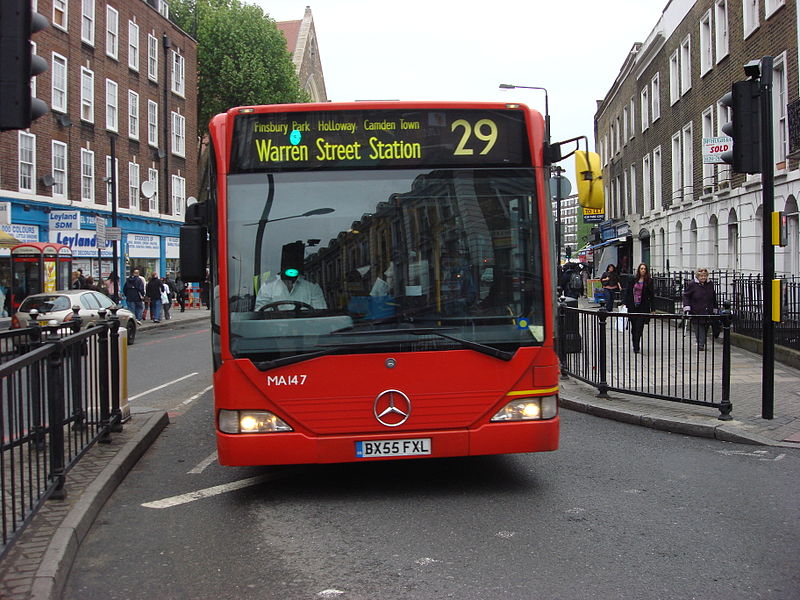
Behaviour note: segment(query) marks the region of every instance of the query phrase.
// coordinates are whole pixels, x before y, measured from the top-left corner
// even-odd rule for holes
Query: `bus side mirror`
[[[208,238],[207,228],[201,225],[193,224],[187,224],[180,227],[180,265],[181,277],[183,281],[201,282],[205,279],[206,273]]]
[[[575,160],[576,178],[578,190],[578,198],[580,206],[585,208],[604,209],[604,195],[602,173],[599,154],[592,152],[577,150],[575,153]]]

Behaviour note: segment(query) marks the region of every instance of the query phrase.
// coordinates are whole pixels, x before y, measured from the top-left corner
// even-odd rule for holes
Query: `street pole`
[[[560,264],[561,250],[561,213],[560,213],[562,194],[562,188],[561,184],[562,180],[562,175],[565,171],[561,166],[553,166],[552,170],[556,175],[556,210],[555,231],[556,253],[557,265]]]
[[[110,138],[111,172],[111,180],[112,184],[111,191],[111,195],[112,227],[117,228],[117,185],[116,176],[117,168],[116,145],[116,137],[113,133]],[[118,304],[120,300],[119,295],[119,289],[120,273],[118,261],[118,243],[115,237],[113,244],[112,265],[113,285],[113,301]]]
[[[773,56],[766,56],[761,59],[759,84],[760,90],[761,138],[762,216],[763,291],[762,368],[762,419],[774,419],[774,325],[771,314],[772,304],[772,281],[775,275],[774,250],[772,243],[772,213],[774,209],[774,168],[772,90]]]

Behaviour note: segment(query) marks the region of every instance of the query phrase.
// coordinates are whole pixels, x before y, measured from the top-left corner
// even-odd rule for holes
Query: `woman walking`
[[[146,295],[150,301],[150,306],[151,316],[154,323],[160,323],[162,308],[162,289],[163,285],[157,273],[153,273],[146,287]]]
[[[617,272],[614,264],[608,264],[606,271],[601,276],[600,280],[602,287],[605,301],[606,312],[612,312],[613,310],[615,294],[620,288],[619,276]]]
[[[635,276],[625,290],[624,301],[628,311],[634,353],[639,353],[641,348],[641,341],[644,328],[649,319],[644,315],[653,312],[653,301],[654,295],[652,279],[648,267],[644,262],[638,266]]]
[[[701,267],[696,270],[695,277],[687,286],[682,296],[684,312],[693,315],[701,315],[691,320],[695,331],[698,350],[705,351],[708,325],[712,324],[708,316],[717,313],[717,300],[713,283],[709,281],[708,270]],[[715,337],[719,334],[715,330]]]

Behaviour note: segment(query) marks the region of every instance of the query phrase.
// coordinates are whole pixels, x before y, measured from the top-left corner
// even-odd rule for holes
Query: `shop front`
[[[160,276],[164,276],[161,270],[161,258],[160,237],[156,235],[152,235],[133,233],[128,233],[126,241],[126,250],[125,255],[126,263],[126,274],[130,273],[133,269],[138,269],[141,275],[149,280],[152,274],[156,273]]]

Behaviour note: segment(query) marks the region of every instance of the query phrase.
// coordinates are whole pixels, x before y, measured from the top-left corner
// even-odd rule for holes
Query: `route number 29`
[[[463,129],[460,141],[453,153],[455,155],[474,155],[474,150],[468,146],[473,136],[485,144],[480,154],[485,156],[492,148],[497,140],[498,131],[496,123],[489,119],[482,119],[476,122],[474,127],[467,121],[462,118],[453,122],[451,126],[451,131],[455,131],[460,128]]]

